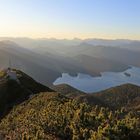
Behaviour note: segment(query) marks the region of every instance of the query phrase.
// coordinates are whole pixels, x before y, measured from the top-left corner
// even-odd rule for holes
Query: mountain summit
[[[41,92],[45,92],[47,91],[51,92],[52,90],[49,88],[37,82],[29,76],[24,73],[24,72],[18,70],[7,68],[9,69],[2,70],[0,73],[0,117],[4,116],[14,105],[18,104],[27,99],[33,95]]]

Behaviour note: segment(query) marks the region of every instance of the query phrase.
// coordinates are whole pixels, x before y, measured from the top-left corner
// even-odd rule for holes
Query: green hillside
[[[108,89],[97,93],[95,93],[91,94],[102,100],[110,107],[113,109],[122,108],[120,107],[125,107],[129,109],[134,109],[140,111],[140,87],[132,84],[126,84],[122,85]]]
[[[102,108],[96,106],[92,107],[85,103],[80,103],[73,99],[70,99],[60,94],[56,93],[49,93],[45,92],[47,93],[42,93],[35,95],[30,99],[19,105],[12,110],[9,115],[8,115],[1,121],[0,126],[0,137],[4,139],[5,137],[14,140],[18,139],[31,140],[90,140],[132,140],[138,140],[140,137],[140,125],[139,118],[132,112],[126,112],[123,110],[117,110],[113,112],[106,108],[100,107]]]
[[[70,97],[74,98],[81,95],[85,95],[87,94],[69,85],[65,84],[60,84],[58,85],[52,86],[52,89],[57,92],[62,94],[68,97]]]
[[[90,94],[84,93],[83,92],[76,89],[70,86],[65,84],[61,84],[61,85],[54,86],[53,89],[58,92],[68,97],[72,97],[80,102],[85,102],[91,105],[98,105],[103,107],[107,107],[111,109],[119,109],[123,107],[127,108],[128,109],[133,110],[140,111],[140,87],[132,84],[126,84],[122,85],[107,89],[107,90],[102,91],[95,93]]]

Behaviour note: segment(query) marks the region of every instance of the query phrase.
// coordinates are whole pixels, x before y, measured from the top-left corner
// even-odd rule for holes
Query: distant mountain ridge
[[[89,42],[100,42],[100,40],[93,39],[81,40],[77,39],[71,40],[44,39],[39,39],[19,38],[1,38],[0,47],[0,68],[9,67],[9,60],[10,58],[13,68],[20,69],[35,79],[43,84],[48,85],[52,85],[55,80],[60,77],[62,73],[68,73],[71,75],[77,75],[77,73],[81,73],[88,74],[94,76],[99,76],[101,72],[110,71],[114,72],[123,71],[127,69],[130,65],[139,67],[140,65],[139,58],[140,60],[140,51],[137,49],[133,49],[132,50],[133,46],[128,48],[124,46],[114,46],[102,44],[94,43]],[[123,44],[127,45],[134,44],[139,48],[139,41],[123,40],[116,40],[116,42],[118,41]],[[103,40],[103,42],[114,42],[115,40],[111,41],[107,40]]]
[[[124,107],[131,110],[140,110],[140,87],[132,84],[127,83],[129,84],[125,84],[118,86],[107,89],[96,93],[89,93],[91,94],[84,93],[83,95],[83,92],[64,84],[58,85],[53,88],[54,90],[61,93],[66,96],[71,97],[72,97],[77,100],[81,102],[85,102],[91,105],[96,105],[108,107],[112,109],[119,109],[123,107]],[[78,94],[75,93],[79,92],[78,93]],[[70,92],[67,92],[68,91]]]
[[[83,68],[77,64],[70,58],[66,58],[59,56],[56,53],[55,57],[53,54],[47,55],[49,54],[42,55],[39,53],[20,46],[17,44],[8,40],[5,41],[1,41],[0,44],[0,68],[4,68],[9,66],[9,60],[10,60],[12,64],[11,64],[13,68],[20,69],[27,73],[31,76],[35,78],[35,79],[43,84],[52,85],[56,78],[60,76],[61,74],[62,73],[67,71],[68,72],[74,74],[78,72],[83,72],[85,71],[84,68]],[[47,74],[47,78],[46,76]]]
[[[122,39],[100,39],[96,38],[82,39],[78,38],[70,39],[65,39],[49,38],[51,39],[47,38],[33,39],[24,37],[23,39],[22,37],[20,38],[4,37],[0,37],[0,40],[10,40],[17,43],[18,44],[20,44],[22,46],[34,48],[38,46],[39,44],[40,46],[47,43],[56,44],[59,46],[58,44],[70,46],[74,45],[78,45],[83,42],[90,43],[88,44],[99,46],[97,45],[112,46],[118,46],[130,49],[132,49],[133,46],[136,49],[140,49],[139,47],[140,45],[140,40],[136,40]]]

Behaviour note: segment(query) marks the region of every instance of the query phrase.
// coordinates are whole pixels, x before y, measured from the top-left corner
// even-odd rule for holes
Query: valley
[[[128,83],[135,84],[140,86],[140,68],[136,67],[132,67],[122,72],[103,72],[102,71],[101,76],[94,76],[94,77],[87,74],[78,73],[77,76],[70,76],[69,74],[65,73],[63,73],[61,77],[57,78],[55,82],[53,84],[55,85],[60,84],[64,84],[62,83],[68,84],[82,91],[89,93],[95,92],[107,89],[108,88],[114,87],[119,85]]]
[[[68,73],[72,76],[76,76],[79,73],[81,73],[96,77],[101,76],[101,73],[108,72],[121,72],[127,70],[131,65],[135,67],[139,67],[140,65],[139,61],[140,57],[140,51],[126,48],[127,44],[129,48],[130,46],[126,40],[121,44],[119,40],[112,40],[112,44],[114,41],[114,46],[117,42],[122,47],[110,46],[105,46],[107,45],[101,46],[103,41],[98,40],[98,45],[96,40],[91,41],[85,40],[68,40],[46,39],[38,40],[27,38],[0,38],[3,39],[0,43],[0,67],[1,69],[9,66],[9,60],[12,64],[11,63],[11,67],[19,69],[23,71],[43,84],[48,85],[52,85],[56,79],[60,77],[62,73]],[[129,41],[130,45],[134,43],[133,41]]]

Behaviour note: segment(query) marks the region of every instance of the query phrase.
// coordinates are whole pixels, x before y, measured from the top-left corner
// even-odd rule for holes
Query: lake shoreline
[[[132,66],[128,66],[130,67],[126,70],[122,72],[103,72],[102,71],[101,76],[98,76],[94,77],[90,75],[81,73],[78,73],[77,76],[72,76],[67,73],[62,73],[62,76],[58,78],[54,81],[53,85],[64,84],[68,84],[78,89],[87,93],[91,93],[100,91],[109,88],[123,84],[127,83],[131,83],[136,85],[140,85],[140,68]]]

